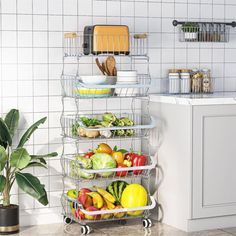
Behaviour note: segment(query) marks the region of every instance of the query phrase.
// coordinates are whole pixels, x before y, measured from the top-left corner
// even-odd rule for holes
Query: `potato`
[[[86,131],[86,137],[91,138],[95,138],[100,136],[100,132],[98,131]],[[87,128],[99,128],[102,126],[90,126]]]
[[[78,130],[78,135],[82,137],[86,137],[86,132],[83,128],[79,127]]]

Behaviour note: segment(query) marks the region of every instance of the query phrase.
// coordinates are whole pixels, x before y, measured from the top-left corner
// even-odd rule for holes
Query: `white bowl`
[[[85,76],[80,76],[81,81],[86,84],[95,84],[93,85],[104,84],[106,82],[107,78],[106,76],[102,75],[93,75],[89,76],[91,75],[87,76],[87,75]]]

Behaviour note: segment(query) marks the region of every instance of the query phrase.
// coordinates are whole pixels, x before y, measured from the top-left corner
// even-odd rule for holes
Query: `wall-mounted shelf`
[[[179,41],[182,42],[229,42],[230,27],[236,27],[236,23],[235,21],[231,22],[204,22],[184,21],[180,21],[174,20],[173,23],[174,26],[178,26],[179,34]]]

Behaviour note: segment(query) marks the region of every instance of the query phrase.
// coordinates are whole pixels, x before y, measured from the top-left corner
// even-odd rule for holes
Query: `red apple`
[[[91,192],[91,190],[87,188],[81,188],[78,194],[79,195],[84,193]]]
[[[81,219],[79,220],[84,220],[85,218],[85,214],[78,208],[75,212],[75,217]]]
[[[85,219],[90,220],[96,220],[100,219],[101,215],[89,215],[85,214]],[[98,211],[99,209],[92,206],[88,207],[87,206],[86,211]]]
[[[92,197],[89,196],[85,193],[81,193],[80,195],[79,193],[78,201],[82,204],[84,208],[86,208],[93,205],[93,202]]]

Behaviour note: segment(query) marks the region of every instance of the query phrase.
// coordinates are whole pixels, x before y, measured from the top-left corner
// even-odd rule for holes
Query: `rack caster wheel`
[[[87,225],[83,225],[82,227],[81,225],[81,234],[83,235],[87,235],[91,233],[92,232],[92,228]]]
[[[152,226],[152,222],[148,217],[147,219],[143,219],[143,227],[146,228],[150,228]]]
[[[72,219],[68,217],[64,216],[64,223],[67,224],[71,224],[72,223]]]
[[[127,221],[125,220],[119,220],[118,223],[120,225],[126,225],[127,223]]]

